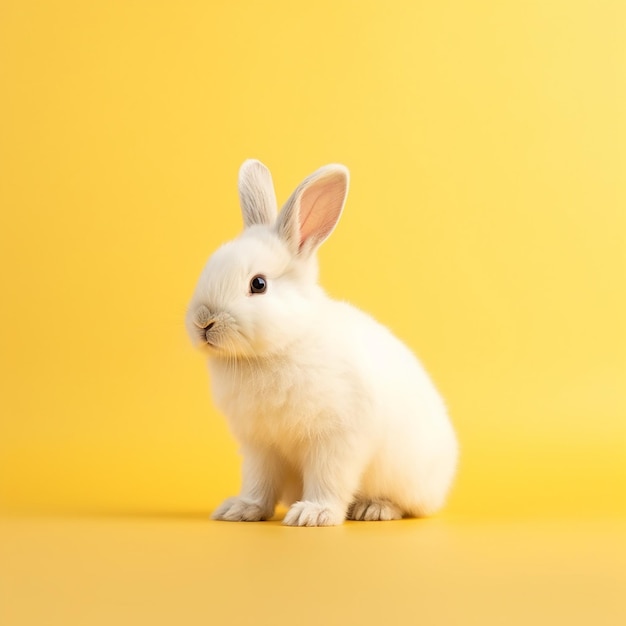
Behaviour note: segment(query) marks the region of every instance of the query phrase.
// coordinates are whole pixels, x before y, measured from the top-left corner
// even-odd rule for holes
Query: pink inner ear
[[[336,225],[342,211],[346,188],[345,177],[339,173],[323,178],[311,184],[303,193],[300,199],[299,217],[300,221],[300,249],[309,242],[316,246],[322,243],[330,234]]]

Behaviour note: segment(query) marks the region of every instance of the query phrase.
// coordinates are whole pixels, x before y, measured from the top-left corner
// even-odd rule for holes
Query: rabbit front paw
[[[395,505],[389,501],[381,500],[357,500],[350,505],[347,516],[349,520],[368,521],[384,521],[402,519],[402,511]]]
[[[233,521],[261,521],[272,517],[273,512],[255,502],[248,501],[238,497],[234,497],[226,500],[215,510],[211,516],[212,520]]]
[[[342,524],[344,520],[344,516],[343,511],[338,511],[327,506],[313,502],[307,501],[300,501],[295,503],[291,506],[284,519],[283,524],[289,526],[333,526]]]

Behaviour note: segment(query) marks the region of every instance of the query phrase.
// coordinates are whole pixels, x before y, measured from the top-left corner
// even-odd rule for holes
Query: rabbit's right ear
[[[243,220],[246,227],[254,225],[270,225],[276,220],[277,204],[272,178],[268,168],[259,161],[250,159],[242,164],[239,171],[238,187]]]
[[[319,169],[304,180],[290,196],[277,219],[276,228],[279,235],[287,244],[294,254],[303,257],[308,257],[324,242],[334,229],[342,213],[349,185],[349,173],[345,166],[338,164],[330,164]]]

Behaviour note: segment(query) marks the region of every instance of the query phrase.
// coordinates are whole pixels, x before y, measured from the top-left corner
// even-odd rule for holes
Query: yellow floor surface
[[[559,624],[626,625],[626,520],[485,520],[448,517],[380,523],[347,523],[343,527],[320,529],[283,528],[278,522],[233,524],[208,521],[205,513],[77,517],[5,518],[0,524],[1,623],[5,626],[70,626],[238,624],[468,624],[497,625]]]

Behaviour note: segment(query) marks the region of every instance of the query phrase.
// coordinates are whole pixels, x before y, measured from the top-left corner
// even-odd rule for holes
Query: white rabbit
[[[225,414],[243,453],[243,482],[240,495],[225,501],[213,514],[213,520],[254,521],[272,518],[279,499],[291,505],[282,523],[292,526],[327,526],[341,524],[346,518],[358,520],[385,520],[432,514],[442,506],[456,470],[457,442],[440,395],[416,358],[390,331],[359,310],[347,304],[330,299],[318,285],[315,252],[333,230],[341,214],[348,189],[348,170],[340,165],[329,165],[316,171],[299,185],[278,216],[271,174],[259,161],[245,160],[239,172],[239,191],[245,228],[241,236],[218,249],[204,268],[188,311],[186,325],[191,338],[208,356],[215,405]]]

